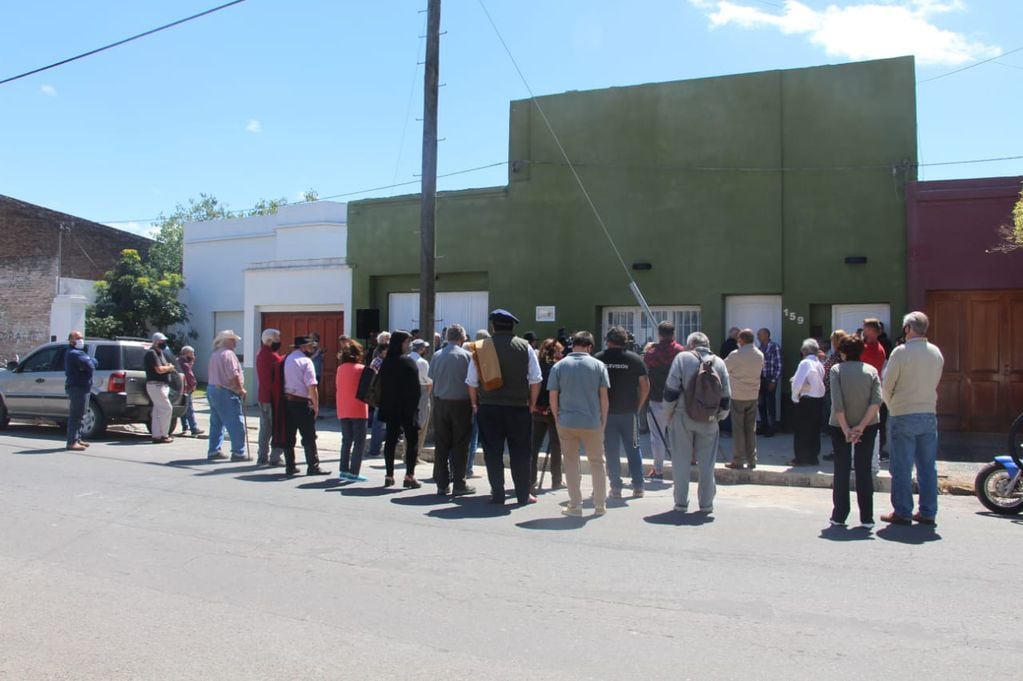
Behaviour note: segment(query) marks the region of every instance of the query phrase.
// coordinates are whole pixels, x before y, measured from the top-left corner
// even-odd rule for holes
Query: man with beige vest
[[[743,469],[745,464],[751,469],[756,468],[756,427],[757,409],[764,358],[763,353],[756,347],[754,332],[748,328],[740,331],[737,337],[738,348],[730,353],[724,360],[731,384],[731,415],[733,439],[733,453],[731,462],[725,464],[729,469]]]

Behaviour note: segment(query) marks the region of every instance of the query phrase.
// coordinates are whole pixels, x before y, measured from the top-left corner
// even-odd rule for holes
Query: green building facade
[[[904,58],[567,93],[537,98],[602,216],[628,270],[623,268],[532,101],[511,102],[508,186],[440,193],[437,211],[437,292],[486,292],[485,305],[510,309],[542,338],[561,328],[604,331],[611,322],[632,327],[641,343],[650,336],[628,285],[631,274],[658,316],[675,318],[681,336],[699,327],[717,347],[729,326],[767,326],[782,341],[787,377],[797,361],[799,341],[808,336],[829,334],[835,324],[872,310],[896,320],[906,307],[905,184],[916,172],[915,63]],[[379,308],[383,327],[396,319],[393,307],[418,289],[419,197],[414,195],[349,203],[348,262],[353,266],[353,308]],[[439,317],[438,328],[454,321],[474,326],[470,321]]]

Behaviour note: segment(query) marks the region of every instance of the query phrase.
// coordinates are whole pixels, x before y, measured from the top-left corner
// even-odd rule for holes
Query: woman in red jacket
[[[339,363],[336,374],[336,407],[342,434],[339,478],[343,481],[365,481],[366,477],[359,475],[366,442],[368,419],[368,405],[355,396],[365,367],[362,363],[363,349],[357,341],[342,336],[339,340],[340,350],[338,354]]]

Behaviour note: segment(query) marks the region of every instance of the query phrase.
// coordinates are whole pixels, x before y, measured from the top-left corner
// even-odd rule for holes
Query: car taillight
[[[113,393],[126,392],[126,373],[123,371],[112,372],[108,380],[107,391]]]

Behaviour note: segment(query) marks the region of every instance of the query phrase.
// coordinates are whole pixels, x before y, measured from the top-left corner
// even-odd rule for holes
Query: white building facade
[[[242,361],[252,402],[255,398],[254,364],[263,328],[280,328],[285,349],[291,344],[293,336],[318,332],[325,355],[323,376],[332,377],[336,365],[337,335],[350,334],[353,321],[351,269],[347,263],[347,206],[343,203],[324,201],[283,206],[273,215],[187,224],[184,229],[184,299],[190,312],[190,326],[199,336],[192,344],[197,352],[196,375],[204,381],[213,339],[220,330],[231,329],[244,338],[237,351]],[[333,396],[333,389],[321,392],[325,399]],[[322,383],[332,388],[333,379]]]

